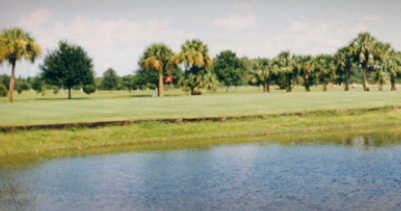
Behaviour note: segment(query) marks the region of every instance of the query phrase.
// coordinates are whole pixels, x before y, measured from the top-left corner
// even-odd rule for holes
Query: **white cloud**
[[[68,22],[55,21],[49,22],[52,13],[45,10],[38,10],[21,18],[19,24],[22,27],[33,34],[39,44],[44,48],[44,52],[51,50],[57,47],[57,43],[61,40],[66,40],[72,43],[82,46],[94,60],[95,70],[99,75],[109,67],[114,67],[120,75],[131,73],[137,66],[137,62],[141,54],[146,47],[152,43],[157,42],[164,42],[177,51],[183,40],[193,38],[194,34],[178,30],[174,30],[168,20],[155,19],[140,22],[135,20],[121,19],[105,20],[89,18],[84,16],[77,16]],[[37,66],[35,71],[37,73]]]
[[[29,13],[23,16],[21,16],[20,21],[19,21],[21,25],[28,26],[32,28],[48,23],[51,18],[53,15],[54,14],[50,11],[46,9],[38,9],[30,13]]]
[[[256,21],[256,17],[254,15],[248,14],[250,15],[233,15],[226,18],[219,18],[214,21],[214,25],[218,27],[219,27],[232,30],[243,30],[255,27],[257,25]]]
[[[217,18],[213,21],[214,25],[220,28],[232,30],[238,30],[238,31],[250,29],[256,27],[257,25],[256,17],[253,12],[252,5],[248,2],[243,2],[232,5],[232,10],[231,15],[230,15],[226,17]]]
[[[371,22],[375,22],[380,20],[381,19],[380,16],[379,16],[375,14],[370,14],[368,15],[367,15],[361,18],[362,21]]]
[[[237,3],[232,6],[233,9],[239,11],[252,11],[252,6],[250,2],[239,2],[241,3]]]
[[[314,23],[306,21],[291,21],[286,30],[276,33],[273,38],[266,42],[266,48],[268,48],[276,54],[280,51],[285,50],[289,50],[298,54],[312,54],[314,55],[322,53],[334,53],[339,47],[344,46],[360,32],[366,30],[367,26],[361,23],[350,24],[346,23]]]

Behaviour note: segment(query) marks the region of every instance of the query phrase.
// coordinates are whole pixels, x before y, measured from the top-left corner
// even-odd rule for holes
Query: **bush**
[[[3,83],[0,83],[0,96],[3,97],[7,96],[7,92],[8,92],[7,88],[5,87]]]
[[[84,93],[88,94],[88,95],[95,92],[96,91],[96,87],[93,85],[85,85],[83,88]]]

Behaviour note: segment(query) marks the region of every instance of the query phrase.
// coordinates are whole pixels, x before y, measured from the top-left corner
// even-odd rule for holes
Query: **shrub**
[[[8,92],[7,88],[5,87],[3,83],[0,83],[0,96],[3,97],[7,96],[7,92]]]
[[[88,94],[88,95],[95,92],[96,91],[96,87],[93,85],[85,85],[83,88],[84,93]]]

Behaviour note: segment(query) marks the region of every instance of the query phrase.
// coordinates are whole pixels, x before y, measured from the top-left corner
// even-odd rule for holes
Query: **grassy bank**
[[[351,129],[366,130],[373,128],[389,126],[401,128],[401,110],[396,108],[386,108],[384,109],[361,113],[357,111],[329,113],[325,112],[317,112],[300,116],[276,116],[265,118],[253,118],[220,122],[213,122],[209,121],[201,122],[184,123],[180,124],[161,122],[150,122],[133,124],[124,126],[111,126],[100,128],[91,129],[85,128],[74,128],[62,130],[49,130],[17,131],[10,133],[0,133],[0,157],[18,154],[51,152],[76,151],[99,148],[112,147],[123,147],[139,149],[145,149],[150,147],[163,148],[178,147],[193,142],[198,142],[207,143],[211,140],[216,139],[224,139],[229,143],[238,138],[284,136],[290,137],[295,142],[301,134],[310,136],[314,133],[324,131],[331,131],[333,130],[345,132]]]
[[[14,125],[47,124],[79,122],[86,122],[162,118],[174,118],[218,116],[226,116],[272,114],[326,110],[336,110],[366,108],[391,105],[401,106],[401,91],[392,92],[388,91],[384,92],[373,91],[369,92],[363,92],[359,89],[354,89],[349,92],[345,92],[339,87],[333,87],[327,92],[321,92],[319,86],[309,93],[304,92],[302,87],[296,88],[293,93],[286,93],[281,90],[274,89],[272,93],[268,94],[261,93],[259,89],[251,87],[244,88],[233,89],[229,92],[211,93],[201,96],[187,96],[178,90],[174,89],[166,91],[168,96],[163,98],[149,97],[150,91],[138,92],[100,92],[92,96],[86,97],[76,92],[75,99],[69,101],[61,94],[41,97],[33,94],[25,94],[17,96],[15,104],[7,104],[4,98],[0,100],[0,126]]]

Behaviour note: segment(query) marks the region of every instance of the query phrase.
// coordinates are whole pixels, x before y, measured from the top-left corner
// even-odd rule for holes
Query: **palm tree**
[[[350,80],[353,63],[352,54],[352,49],[349,47],[345,47],[338,50],[335,56],[335,64],[339,73],[343,76],[343,81],[345,85],[345,91],[349,91],[349,80]]]
[[[382,91],[384,83],[386,83],[388,79],[388,75],[394,68],[394,62],[393,60],[394,52],[391,47],[390,44],[380,42],[376,42],[375,45],[375,56],[376,54],[374,69],[372,77],[373,80],[379,82],[379,91]]]
[[[401,52],[396,52],[393,50],[391,54],[391,58],[392,64],[388,71],[389,71],[390,76],[391,90],[394,91],[396,90],[395,81],[397,76],[399,77],[401,74]]]
[[[292,90],[292,86],[291,82],[293,77],[295,76],[295,72],[294,71],[296,70],[295,65],[294,59],[289,51],[283,51],[274,59],[274,63],[278,66],[279,70],[285,78],[286,84],[286,90],[287,92],[291,92]]]
[[[185,69],[184,78],[180,83],[185,89],[189,89],[191,95],[200,95],[201,91],[200,89],[205,87],[205,77],[212,67],[213,61],[209,56],[208,47],[202,41],[195,39],[191,40],[187,40],[181,47],[181,52],[173,58],[173,63],[177,65],[184,62]],[[208,80],[211,81],[216,81],[214,80]]]
[[[354,59],[362,70],[363,83],[363,87],[364,91],[369,91],[369,88],[367,86],[367,73],[369,69],[373,68],[375,61],[374,63],[375,51],[375,47],[376,39],[368,33],[364,32],[365,33],[360,33],[357,38],[352,41],[351,46],[350,46],[353,52],[353,57]]]
[[[323,91],[327,91],[327,86],[330,78],[332,78],[335,73],[334,71],[335,69],[335,65],[333,56],[325,54],[324,54],[317,56],[315,59],[315,70],[319,77],[322,82],[323,86]]]
[[[163,86],[164,84],[163,77],[163,73],[166,72],[170,71],[170,70],[174,65],[173,61],[174,55],[173,51],[170,48],[163,44],[153,44],[145,50],[144,54],[139,63],[142,68],[148,71],[158,71],[158,96],[160,97],[164,96],[164,90]]]
[[[25,59],[30,61],[33,63],[37,57],[39,57],[41,53],[41,49],[29,33],[25,32],[19,28],[12,28],[1,31],[3,32],[0,35],[0,63],[7,61],[11,66],[11,77],[9,85],[8,100],[11,104],[13,101],[13,95],[15,79],[16,63],[18,60]]]
[[[274,64],[272,60],[265,58],[259,58],[254,60],[253,60],[250,66],[250,71],[249,69],[250,76],[250,80],[252,84],[263,85],[263,91],[266,92],[270,92],[270,82],[272,78],[273,75],[277,74],[278,70],[278,66]]]
[[[302,77],[304,81],[304,86],[306,91],[309,92],[310,90],[310,86],[312,82],[313,78],[312,76],[315,66],[313,57],[308,55],[309,56],[296,56],[294,57],[295,63],[294,63],[296,70]]]

